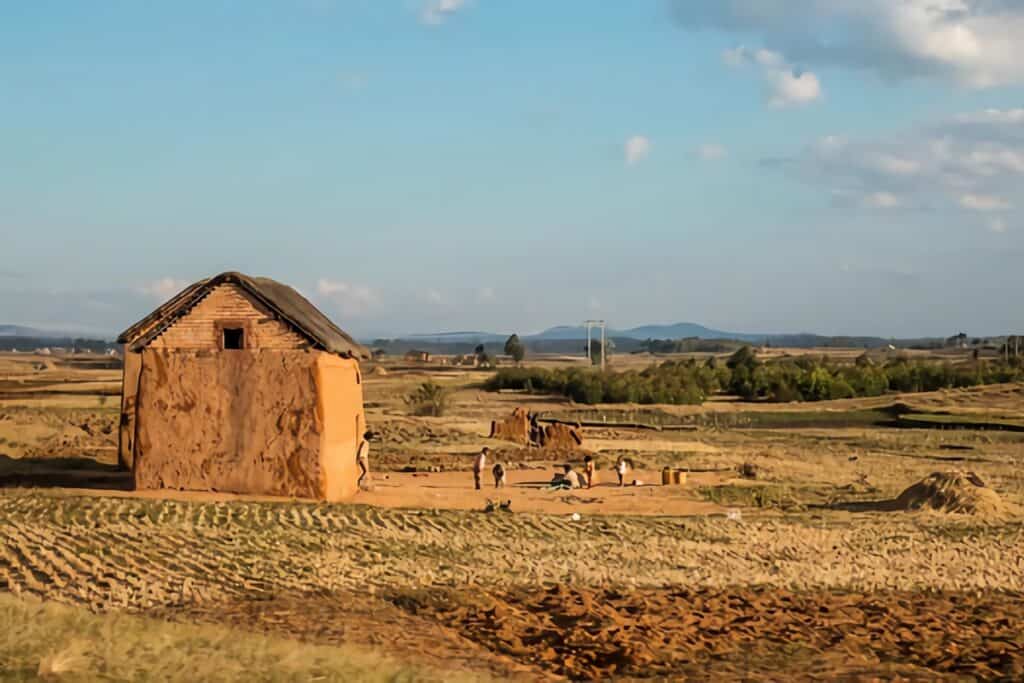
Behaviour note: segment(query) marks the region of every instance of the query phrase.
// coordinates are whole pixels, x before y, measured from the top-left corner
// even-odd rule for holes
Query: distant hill
[[[46,332],[33,328],[9,324],[0,324],[0,337],[11,337],[15,336],[22,337],[27,337],[42,338],[47,336]],[[53,335],[57,337],[62,335]]]
[[[0,351],[28,351],[44,347],[86,350],[96,353],[101,353],[115,346],[111,342],[101,339],[94,335],[45,330],[20,325],[8,324],[0,324]]]
[[[624,330],[609,328],[605,334],[610,337],[640,340],[653,339],[684,339],[688,338],[711,339],[729,339],[753,342],[761,342],[772,335],[727,332],[713,329],[694,323],[682,322],[673,324],[659,325],[646,325]],[[557,326],[534,335],[528,335],[525,340],[570,340],[586,338],[586,328],[582,326]]]
[[[868,336],[826,336],[807,333],[774,334],[722,331],[691,322],[680,322],[672,324],[649,324],[626,329],[608,328],[606,338],[613,339],[621,351],[637,349],[644,340],[679,340],[688,339],[736,341],[759,345],[767,343],[773,346],[807,348],[820,347],[877,348],[892,344],[903,347],[932,346],[936,339],[895,340]],[[437,350],[452,345],[482,344],[498,348],[507,338],[509,334],[478,331],[407,335],[390,341],[425,344],[433,343]],[[586,340],[586,328],[582,326],[556,326],[535,334],[520,336],[535,351],[551,351],[576,348],[571,342]],[[593,335],[598,338],[601,332],[594,330]]]

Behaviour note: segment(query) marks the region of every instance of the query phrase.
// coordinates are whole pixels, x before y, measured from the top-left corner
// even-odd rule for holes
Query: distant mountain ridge
[[[41,340],[68,340],[72,339],[91,340],[104,340],[108,335],[80,331],[62,330],[42,329],[16,324],[0,324],[0,337],[7,338],[27,338]]]
[[[672,324],[649,324],[626,329],[609,328],[606,332],[607,337],[618,341],[620,346],[628,341],[630,347],[638,347],[638,343],[649,339],[664,340],[698,339],[707,340],[728,340],[756,344],[770,344],[775,346],[809,348],[823,346],[835,346],[873,348],[884,346],[896,340],[873,336],[829,336],[810,333],[765,333],[733,332],[714,329],[693,322],[680,322]],[[454,332],[408,335],[396,338],[401,341],[416,342],[434,342],[448,344],[502,344],[509,335],[505,333],[480,332]],[[586,339],[586,328],[582,326],[555,326],[538,333],[519,335],[525,343],[550,345],[557,342],[568,343]],[[905,345],[935,341],[929,338],[899,340]],[[595,328],[592,333],[594,338],[599,338],[601,332]]]
[[[671,324],[650,324],[622,330],[610,328],[606,331],[606,336],[610,337],[640,340],[653,339],[684,339],[689,338],[712,339],[726,339],[755,342],[763,341],[773,335],[728,332],[712,329],[699,324],[688,322],[682,322]],[[529,335],[525,339],[551,340],[558,339],[586,339],[586,328],[582,326],[557,326],[534,335]]]
[[[0,336],[7,337],[11,337],[15,336],[22,337],[33,337],[37,338],[58,337],[63,335],[57,335],[33,328],[18,325],[6,324],[0,324]]]
[[[609,328],[606,332],[606,337],[643,341],[647,339],[682,339],[689,338],[712,339],[726,339],[753,342],[761,342],[776,335],[725,332],[709,328],[695,323],[681,322],[681,323],[657,325],[646,325],[623,330]],[[447,332],[431,334],[410,334],[398,338],[405,340],[477,341],[481,343],[503,341],[510,335],[499,333],[477,331],[475,332]],[[586,328],[582,326],[556,326],[538,333],[519,336],[525,341],[565,341],[586,339]],[[594,329],[592,335],[600,336],[600,330]]]

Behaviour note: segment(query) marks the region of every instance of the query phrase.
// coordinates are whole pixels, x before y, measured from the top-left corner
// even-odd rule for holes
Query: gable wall
[[[272,313],[235,284],[226,283],[216,287],[187,314],[177,321],[149,344],[149,348],[166,349],[213,350],[220,349],[222,332],[217,322],[244,323],[247,349],[303,349],[311,346],[307,339],[294,330],[288,323],[274,319]]]

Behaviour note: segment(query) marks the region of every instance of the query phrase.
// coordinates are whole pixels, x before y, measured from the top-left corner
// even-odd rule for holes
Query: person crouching
[[[492,469],[492,476],[493,474],[496,489],[505,487],[507,482],[507,475],[504,466],[500,463],[495,463]]]

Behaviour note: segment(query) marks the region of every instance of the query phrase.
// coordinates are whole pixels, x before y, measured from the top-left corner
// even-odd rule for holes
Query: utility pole
[[[601,370],[603,374],[606,368],[606,327],[602,321],[601,328]]]

